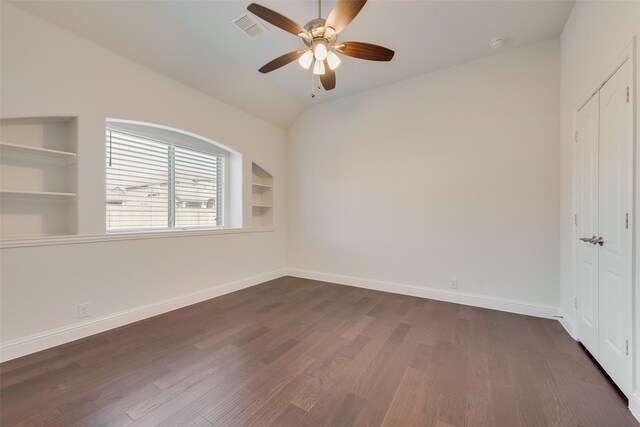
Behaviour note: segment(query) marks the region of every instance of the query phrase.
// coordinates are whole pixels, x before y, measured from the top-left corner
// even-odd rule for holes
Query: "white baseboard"
[[[412,285],[374,280],[299,269],[289,268],[286,275],[297,277],[369,289],[380,291],[426,298],[466,305],[538,317],[554,319],[558,312],[558,307],[509,299],[441,289],[416,286]]]
[[[545,318],[554,318],[558,313],[557,307],[497,297],[487,296],[463,292],[409,285],[299,269],[280,269],[192,293],[134,308],[83,322],[65,326],[0,344],[0,361],[6,361],[138,321],[252,286],[287,275],[321,281],[437,300]],[[560,321],[573,337],[573,321],[562,314],[566,318]]]
[[[559,310],[559,315],[563,317],[559,319],[561,324],[569,334],[574,340],[577,340],[577,334],[576,332],[574,318],[562,310]]]
[[[634,391],[631,395],[630,399],[629,400],[629,409],[635,418],[639,421],[640,421],[640,391]]]
[[[286,274],[286,269],[280,269],[213,287],[199,291],[138,307],[75,324],[69,325],[0,344],[0,361],[6,361],[105,331],[167,312],[239,290],[256,285],[260,283],[282,277]]]

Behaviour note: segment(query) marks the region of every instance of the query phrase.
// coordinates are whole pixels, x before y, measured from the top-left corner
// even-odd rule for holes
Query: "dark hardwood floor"
[[[630,426],[636,424],[620,395],[556,321],[287,277],[1,364],[0,425],[88,426],[109,425],[323,426],[577,426]]]

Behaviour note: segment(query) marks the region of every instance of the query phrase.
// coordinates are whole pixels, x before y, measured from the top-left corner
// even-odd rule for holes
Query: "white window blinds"
[[[106,134],[106,231],[122,231],[164,229],[181,229],[203,227],[219,227],[223,226],[224,153],[214,150],[208,152],[146,136],[108,127]]]

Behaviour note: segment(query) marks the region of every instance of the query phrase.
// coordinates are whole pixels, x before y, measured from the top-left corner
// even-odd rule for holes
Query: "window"
[[[161,230],[222,227],[224,223],[225,169],[229,153],[208,141],[174,131],[148,125],[113,122],[108,121],[106,133],[106,229],[111,232],[126,231]]]

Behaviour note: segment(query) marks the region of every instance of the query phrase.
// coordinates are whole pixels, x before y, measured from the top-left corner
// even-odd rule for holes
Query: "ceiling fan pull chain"
[[[315,83],[314,78],[315,80],[315,74],[311,73],[311,98],[315,98]]]

